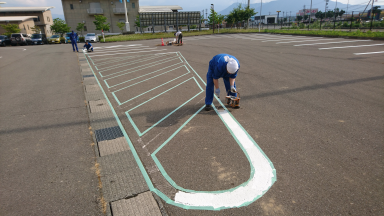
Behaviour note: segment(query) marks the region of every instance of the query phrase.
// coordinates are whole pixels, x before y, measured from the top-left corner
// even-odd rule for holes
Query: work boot
[[[231,100],[232,99],[228,98],[226,100],[227,105],[230,105]]]
[[[206,105],[205,109],[206,111],[210,111],[212,109],[212,105]]]
[[[240,105],[233,107],[233,109],[240,109]]]

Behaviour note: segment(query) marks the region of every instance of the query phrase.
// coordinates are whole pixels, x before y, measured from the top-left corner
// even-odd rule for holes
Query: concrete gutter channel
[[[161,215],[166,216],[167,214],[162,204],[162,200],[150,191],[130,149],[117,122],[113,113],[84,56],[79,53],[79,62],[83,85],[93,138],[95,144],[94,147],[96,155],[96,160],[99,165],[100,173],[100,177],[102,184],[102,195],[106,203],[106,214],[109,216],[142,215],[152,215],[150,216]]]

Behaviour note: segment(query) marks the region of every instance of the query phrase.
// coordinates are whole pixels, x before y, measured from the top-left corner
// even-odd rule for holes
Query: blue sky
[[[210,1],[202,0],[191,0],[193,1],[185,0],[139,0],[140,5],[144,6],[151,5],[178,5],[183,7],[184,11],[200,11],[204,9],[209,9],[212,2],[215,6],[215,11],[221,11],[229,6],[234,3],[242,3],[246,4],[248,0],[208,0]],[[1,0],[7,2],[3,7],[20,6],[53,6],[56,8],[52,10],[52,14],[63,14],[61,0]],[[369,0],[349,0],[349,4],[366,4]],[[295,0],[295,2],[302,2],[302,4],[310,4],[310,0]],[[323,4],[324,0],[313,0],[313,4]],[[374,4],[384,5],[384,0],[379,0]],[[261,0],[251,0],[251,3],[259,3]],[[337,0],[342,3],[347,4],[348,0]],[[274,0],[263,0],[263,3],[266,3]],[[335,0],[329,0],[332,1],[337,1]]]

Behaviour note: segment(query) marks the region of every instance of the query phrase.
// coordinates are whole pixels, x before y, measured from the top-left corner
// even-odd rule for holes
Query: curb
[[[101,193],[101,202],[104,213],[108,216],[139,215],[151,215],[168,216],[161,199],[151,192],[128,145],[107,101],[91,69],[85,56],[78,52],[79,67],[82,78],[83,89],[85,96],[90,125],[90,132],[92,136],[95,154],[96,170],[101,185],[100,189]]]

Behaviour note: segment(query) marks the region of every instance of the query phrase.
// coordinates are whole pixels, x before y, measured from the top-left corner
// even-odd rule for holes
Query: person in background
[[[178,44],[182,43],[180,44],[184,43],[182,41],[182,37],[181,26],[178,31],[178,32],[175,33],[175,36]]]
[[[77,34],[72,31],[73,32],[69,34],[70,39],[72,44],[73,50],[74,53],[75,51],[75,47],[76,45],[76,50],[78,53],[77,38]]]
[[[86,40],[84,47],[85,48],[86,48],[88,52],[93,52],[93,46],[90,44],[92,43],[90,43],[87,41]]]

